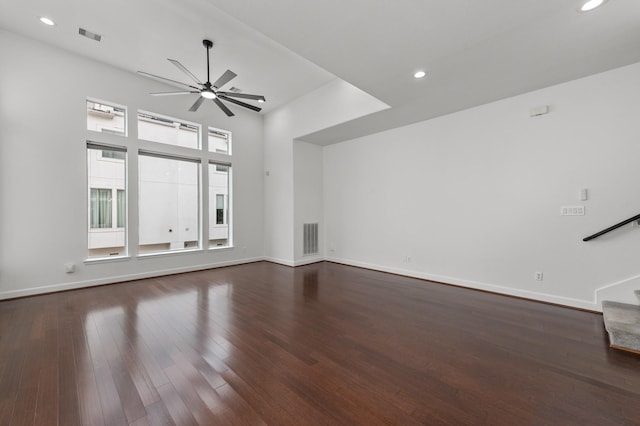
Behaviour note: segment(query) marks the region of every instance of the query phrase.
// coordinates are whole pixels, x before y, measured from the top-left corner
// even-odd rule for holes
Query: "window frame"
[[[124,105],[87,96],[86,101],[124,109],[125,134],[116,134],[86,129],[86,148],[123,151],[125,155],[124,159],[99,156],[101,162],[124,162],[125,170],[124,189],[116,188],[112,190],[112,228],[95,228],[98,229],[112,229],[124,232],[124,250],[120,255],[100,257],[87,254],[86,263],[97,263],[135,258],[140,259],[168,255],[172,256],[197,252],[207,252],[234,248],[233,233],[233,192],[232,163],[233,135],[231,131],[214,127],[203,121],[196,122],[135,108],[131,109]],[[188,247],[184,249],[140,252],[141,212],[140,185],[140,156],[150,155],[169,159],[190,161],[198,164],[197,192],[197,247]],[[190,126],[196,131],[197,147],[161,142],[140,138],[136,131],[140,114]],[[226,167],[227,182],[226,195],[224,199],[223,224],[216,224],[216,209],[211,210],[209,195],[210,177],[208,168],[210,164]],[[227,227],[227,238],[224,246],[210,246],[211,224]],[[209,145],[209,131],[226,135],[228,152],[217,152]],[[124,224],[118,220],[121,213],[119,203],[121,190],[124,190]],[[86,200],[87,220],[90,220],[89,199]],[[90,199],[90,189],[87,178],[86,196]],[[136,126],[132,135],[128,132],[130,124]],[[90,221],[85,228],[89,240]],[[131,222],[130,215],[138,219]],[[129,179],[130,174],[134,180]]]
[[[125,191],[125,200],[127,200],[128,194],[128,169],[129,161],[127,148],[123,146],[104,143],[87,140],[85,147],[85,155],[87,159],[86,170],[87,199],[85,204],[87,207],[86,239],[87,257],[85,262],[101,262],[107,260],[115,260],[129,257],[129,253],[128,218],[128,202],[125,201],[124,219],[124,227],[117,227],[118,213],[117,193],[120,189]],[[89,153],[90,150],[99,151],[105,150],[123,152],[126,156],[122,159],[108,158],[103,158],[101,151],[97,161],[111,163],[123,162],[123,188],[119,188],[119,184],[110,188],[100,188],[97,186],[91,186],[90,166]],[[111,227],[101,228],[91,228],[91,189],[111,189]],[[122,253],[115,255],[97,256],[91,256],[90,251],[90,247],[91,234],[103,234],[110,232],[123,232],[123,246]]]

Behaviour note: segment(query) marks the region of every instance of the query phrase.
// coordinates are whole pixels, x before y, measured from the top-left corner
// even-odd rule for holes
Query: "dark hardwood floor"
[[[319,263],[294,269],[265,262],[0,302],[0,425],[83,425],[122,424],[139,425],[378,424],[609,425],[640,424],[640,356],[609,349],[600,315],[329,263]]]

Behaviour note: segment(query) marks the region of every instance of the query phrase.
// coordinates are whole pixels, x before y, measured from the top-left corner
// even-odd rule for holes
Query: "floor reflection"
[[[312,271],[305,271],[303,277],[303,294],[305,301],[316,301],[318,298],[319,292],[318,277],[318,273],[317,269]]]

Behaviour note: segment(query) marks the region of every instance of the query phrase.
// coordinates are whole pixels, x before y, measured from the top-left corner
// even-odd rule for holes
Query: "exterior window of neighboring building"
[[[126,107],[113,104],[101,101],[87,100],[86,104],[87,108],[87,129],[92,131],[126,136],[127,132],[126,119]]]
[[[195,149],[200,149],[200,125],[193,123],[159,115],[154,113],[139,111],[137,115],[138,119],[138,139]]]
[[[125,190],[117,189],[117,228],[124,228],[126,220],[126,194]]]
[[[209,163],[209,248],[225,247],[230,245],[229,202],[230,174],[231,169],[230,165],[226,165]]]
[[[103,189],[91,188],[90,199],[90,207],[91,215],[90,213],[91,222],[90,227],[94,229],[97,228],[112,228],[112,189]]]
[[[220,194],[216,194],[216,224],[224,224],[224,195]]]
[[[126,154],[124,152],[108,150],[102,150],[102,158],[108,158],[124,160]]]
[[[99,258],[126,255],[126,151],[119,147],[111,147],[89,142],[87,146],[88,206],[88,249],[89,258]]]

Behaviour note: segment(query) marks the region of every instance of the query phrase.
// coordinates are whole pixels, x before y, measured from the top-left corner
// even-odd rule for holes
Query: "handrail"
[[[632,217],[628,219],[618,223],[612,226],[594,234],[587,237],[583,239],[584,242],[589,241],[607,233],[610,232],[627,224],[635,221],[640,220],[640,214],[637,215]]]

